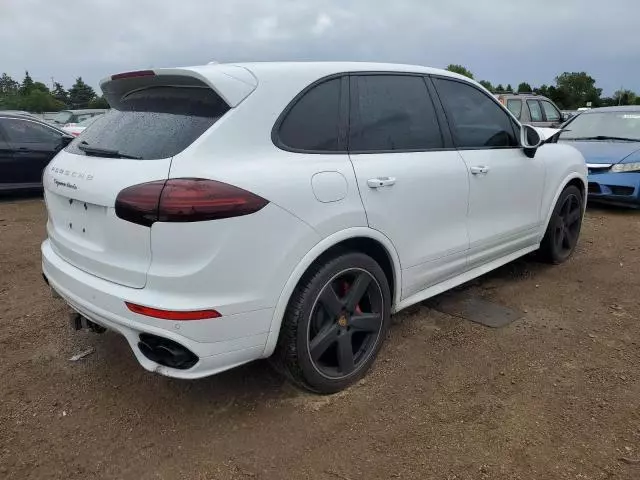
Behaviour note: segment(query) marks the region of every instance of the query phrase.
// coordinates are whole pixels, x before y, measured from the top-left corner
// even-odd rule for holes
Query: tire
[[[546,262],[553,264],[560,264],[567,260],[573,253],[578,242],[582,221],[584,209],[584,199],[579,189],[574,186],[568,186],[562,192],[555,206],[540,247],[539,254],[541,259]]]
[[[284,316],[277,346],[272,359],[277,369],[296,384],[315,393],[330,394],[344,389],[364,376],[374,361],[387,334],[390,323],[390,312],[391,298],[389,285],[383,270],[370,256],[356,252],[346,252],[313,267],[303,277],[293,293]]]

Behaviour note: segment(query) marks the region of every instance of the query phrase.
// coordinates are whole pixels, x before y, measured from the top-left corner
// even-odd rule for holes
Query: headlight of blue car
[[[611,171],[616,173],[625,172],[640,172],[640,162],[636,162],[634,163],[618,164],[614,165],[611,169]]]

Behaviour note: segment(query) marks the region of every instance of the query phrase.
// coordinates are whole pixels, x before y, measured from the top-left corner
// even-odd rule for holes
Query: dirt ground
[[[576,256],[562,266],[550,267],[525,258],[464,287],[494,302],[523,311],[525,317],[502,329],[491,329],[420,306],[394,317],[394,326],[376,364],[365,380],[343,393],[325,398],[300,392],[276,376],[265,362],[257,362],[212,378],[196,381],[171,380],[146,372],[136,362],[124,339],[114,334],[71,333],[64,304],[51,298],[41,278],[39,245],[44,236],[45,210],[40,198],[0,199],[0,478],[7,479],[351,479],[640,479],[640,213],[610,209],[589,209]],[[69,362],[70,356],[94,346],[95,353],[78,362]]]

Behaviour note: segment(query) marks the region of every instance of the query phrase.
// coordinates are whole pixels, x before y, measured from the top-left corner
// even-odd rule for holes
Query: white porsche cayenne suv
[[[392,314],[538,249],[546,260],[559,264],[570,256],[578,239],[585,205],[586,167],[582,155],[571,146],[555,143],[552,132],[521,125],[490,93],[471,80],[450,72],[417,66],[362,63],[252,63],[147,70],[114,75],[100,84],[112,108],[55,157],[44,173],[48,237],[42,245],[43,271],[48,283],[88,325],[108,328],[124,335],[143,368],[172,377],[194,380],[267,356],[294,382],[317,393],[337,392],[355,381],[371,366],[385,338]]]

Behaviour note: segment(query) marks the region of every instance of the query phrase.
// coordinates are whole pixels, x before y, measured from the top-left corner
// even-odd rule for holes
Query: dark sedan
[[[18,114],[0,112],[0,191],[14,191],[41,187],[43,169],[56,154],[75,137],[53,126],[29,116]]]
[[[599,108],[585,111],[564,125],[565,131],[560,135],[560,140],[569,143],[579,150],[585,158],[589,172],[589,199],[597,201],[640,208],[640,106],[622,106]]]

